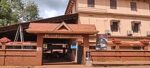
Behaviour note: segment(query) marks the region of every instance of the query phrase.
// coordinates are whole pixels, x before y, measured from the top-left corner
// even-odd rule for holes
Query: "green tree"
[[[36,4],[33,2],[32,1],[24,2],[21,0],[0,0],[0,24],[1,26],[5,26],[13,24],[18,23],[25,21],[27,21],[38,20],[39,18],[38,12],[38,8]]]
[[[1,26],[9,25],[9,24],[11,21],[11,15],[10,15],[12,12],[11,7],[7,0],[1,0],[0,3],[0,22]]]
[[[24,21],[31,21],[39,19],[38,11],[39,13],[37,5],[33,2],[31,2],[29,1],[26,5],[24,9],[25,12],[23,18]]]

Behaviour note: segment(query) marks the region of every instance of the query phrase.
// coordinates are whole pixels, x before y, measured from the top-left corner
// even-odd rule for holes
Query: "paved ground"
[[[0,66],[0,68],[150,68],[150,64],[149,66],[115,66],[101,67],[93,67],[82,65],[46,65],[42,66],[34,66],[36,67],[30,66],[21,66],[23,67],[17,66]]]

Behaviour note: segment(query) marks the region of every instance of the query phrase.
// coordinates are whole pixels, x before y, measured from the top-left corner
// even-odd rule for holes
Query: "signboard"
[[[73,42],[71,45],[71,49],[77,49],[77,45],[76,42]]]
[[[108,40],[106,35],[98,35],[97,37],[96,46],[96,50],[106,50],[107,48],[107,42]]]
[[[45,33],[44,38],[82,38],[82,35],[72,35],[66,34],[68,35],[64,34],[46,34]]]

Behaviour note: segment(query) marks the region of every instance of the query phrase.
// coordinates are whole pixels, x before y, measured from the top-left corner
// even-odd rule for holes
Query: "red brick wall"
[[[0,50],[0,65],[4,65],[4,50]]]
[[[94,63],[95,62],[102,64],[104,63],[107,64],[150,64],[150,51],[95,51],[91,52],[91,56]]]
[[[0,65],[13,66],[24,66],[29,65],[34,66],[40,64],[36,61],[39,61],[37,55],[37,51],[35,50],[0,50]]]

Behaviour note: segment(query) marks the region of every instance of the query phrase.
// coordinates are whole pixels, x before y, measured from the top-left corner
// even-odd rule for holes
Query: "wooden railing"
[[[91,55],[93,63],[94,64],[150,64],[150,51],[91,51]]]

